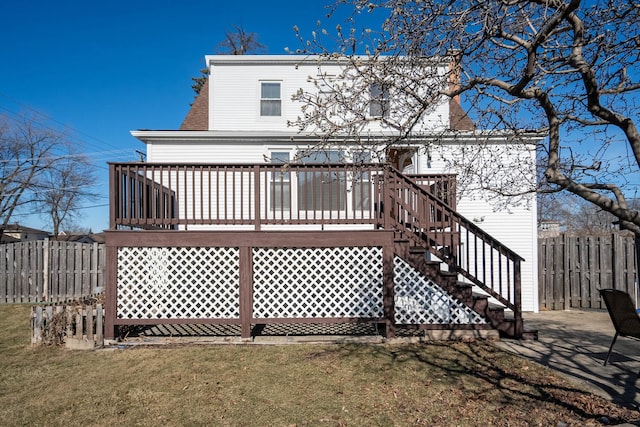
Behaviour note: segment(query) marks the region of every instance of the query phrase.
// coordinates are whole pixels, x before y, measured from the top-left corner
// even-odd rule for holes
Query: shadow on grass
[[[490,390],[494,401],[510,402],[525,401],[535,406],[540,404],[553,405],[563,408],[585,419],[601,420],[605,416],[611,425],[623,423],[640,423],[640,413],[628,407],[622,407],[604,398],[596,396],[586,390],[573,385],[569,382],[546,369],[510,354],[490,343],[474,343],[434,343],[414,345],[380,346],[348,345],[325,348],[323,352],[338,352],[340,357],[352,358],[367,354],[391,365],[418,364],[438,375],[452,387],[469,387],[470,382],[475,384],[481,390]]]

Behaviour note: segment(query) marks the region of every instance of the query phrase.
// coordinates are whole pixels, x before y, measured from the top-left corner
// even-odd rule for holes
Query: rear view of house
[[[131,132],[146,145],[147,163],[111,163],[110,230],[105,233],[108,250],[106,336],[113,335],[118,325],[174,323],[238,324],[243,338],[249,338],[265,324],[314,323],[374,323],[382,325],[388,337],[407,330],[444,331],[449,337],[468,332],[480,336],[497,331],[517,338],[524,335],[521,313],[537,308],[535,198],[502,210],[487,202],[480,188],[462,184],[460,173],[451,167],[453,160],[489,149],[504,168],[520,167],[523,181],[535,178],[535,159],[532,145],[515,143],[511,134],[477,132],[456,101],[436,98],[412,133],[391,146],[384,142],[399,131],[385,124],[403,111],[392,85],[364,83],[343,59],[289,56],[206,56],[210,77],[179,130]],[[365,118],[366,126],[339,136],[326,133],[322,127],[300,127],[305,118],[320,111],[329,123],[343,123],[356,113]],[[318,109],[324,100],[338,96],[348,97],[359,110]],[[429,62],[435,73],[448,73],[449,61]]]

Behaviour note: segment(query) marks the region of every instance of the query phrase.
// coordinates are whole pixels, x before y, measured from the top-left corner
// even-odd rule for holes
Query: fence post
[[[32,308],[31,318],[32,328],[32,333],[31,344],[37,344],[41,343],[42,339],[42,330],[43,306],[36,306]]]
[[[49,298],[49,277],[50,255],[50,249],[49,238],[45,238],[43,245],[43,271],[42,269],[43,278],[42,301],[47,302]]]
[[[99,267],[98,262],[99,258],[98,254],[99,248],[97,242],[94,242],[92,248],[93,252],[92,255],[91,264],[92,264],[89,275],[90,279],[90,293],[94,294],[98,293],[99,285]]]
[[[572,239],[567,240],[567,236],[563,234],[561,240],[557,243],[563,250],[563,264],[562,269],[563,275],[562,282],[564,290],[563,299],[563,310],[568,310],[572,307],[571,284],[570,276],[575,260],[571,260],[570,254],[573,253],[573,246],[570,244]]]
[[[104,347],[104,321],[103,317],[104,315],[103,311],[102,304],[96,304],[96,342],[99,347]]]

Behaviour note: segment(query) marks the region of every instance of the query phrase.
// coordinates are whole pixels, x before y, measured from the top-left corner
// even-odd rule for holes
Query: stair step
[[[517,330],[521,339],[537,339],[537,331],[523,330],[522,320],[515,321],[512,310],[504,310],[507,308],[490,295],[484,292],[478,292],[478,288],[468,281],[459,281],[459,272],[454,268],[448,267],[443,257],[436,256],[429,256],[430,252],[424,248],[417,246],[413,246],[412,242],[399,239],[395,241],[396,254],[401,257],[420,273],[434,282],[454,298],[479,314],[487,321],[486,327],[492,329],[507,338],[514,338]],[[420,329],[425,328],[424,324],[420,325]]]

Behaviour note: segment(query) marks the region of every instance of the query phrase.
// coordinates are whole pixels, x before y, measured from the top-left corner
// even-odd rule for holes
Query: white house
[[[147,165],[117,166],[113,181],[117,187],[112,214],[112,230],[122,226],[167,227],[186,232],[269,231],[375,231],[390,225],[379,218],[390,212],[384,195],[376,193],[382,174],[373,167],[360,172],[330,170],[317,173],[303,168],[331,164],[389,164],[402,173],[396,181],[405,179],[402,174],[431,189],[446,187],[445,209],[432,204],[421,214],[416,197],[426,197],[417,186],[413,192],[395,193],[391,209],[396,237],[410,231],[426,237],[435,227],[446,231],[448,237],[431,238],[433,256],[448,257],[442,249],[456,250],[455,260],[474,282],[500,282],[505,275],[518,281],[518,310],[537,311],[537,238],[534,196],[520,196],[515,204],[503,197],[485,194],[470,175],[464,177],[456,167],[471,159],[484,159],[484,166],[517,169],[523,181],[508,184],[516,187],[535,178],[535,151],[532,145],[515,141],[507,134],[478,132],[457,102],[440,98],[423,116],[411,135],[392,146],[383,145],[394,132],[379,119],[400,117],[408,106],[394,96],[394,92],[378,85],[363,86],[346,70],[345,60],[295,56],[238,56],[214,55],[205,57],[210,76],[179,130],[142,130],[130,132],[147,145]],[[337,90],[361,107],[367,123],[354,134],[326,137],[321,126],[296,127],[310,110],[302,100],[320,99]],[[491,258],[482,274],[478,270],[481,245],[507,247],[498,252],[513,252],[517,267],[509,267]],[[346,121],[357,111],[328,111],[329,120]],[[396,289],[396,305],[408,300],[415,307],[417,295],[399,294]],[[441,225],[409,225],[422,214]],[[458,192],[450,193],[456,186],[435,181],[457,174]],[[435,73],[447,73],[449,62],[431,63]],[[481,244],[469,236],[470,230],[489,239]],[[502,290],[493,287],[496,294],[513,292],[513,283]],[[235,169],[231,175],[220,175],[224,167]],[[261,165],[272,169],[252,175]],[[166,253],[158,258],[160,264],[166,263]],[[112,295],[113,303],[120,304],[119,296]],[[121,243],[111,243],[114,248],[122,249]],[[121,234],[106,232],[113,239]],[[265,196],[252,200],[256,192]],[[221,318],[207,313],[206,318]]]

